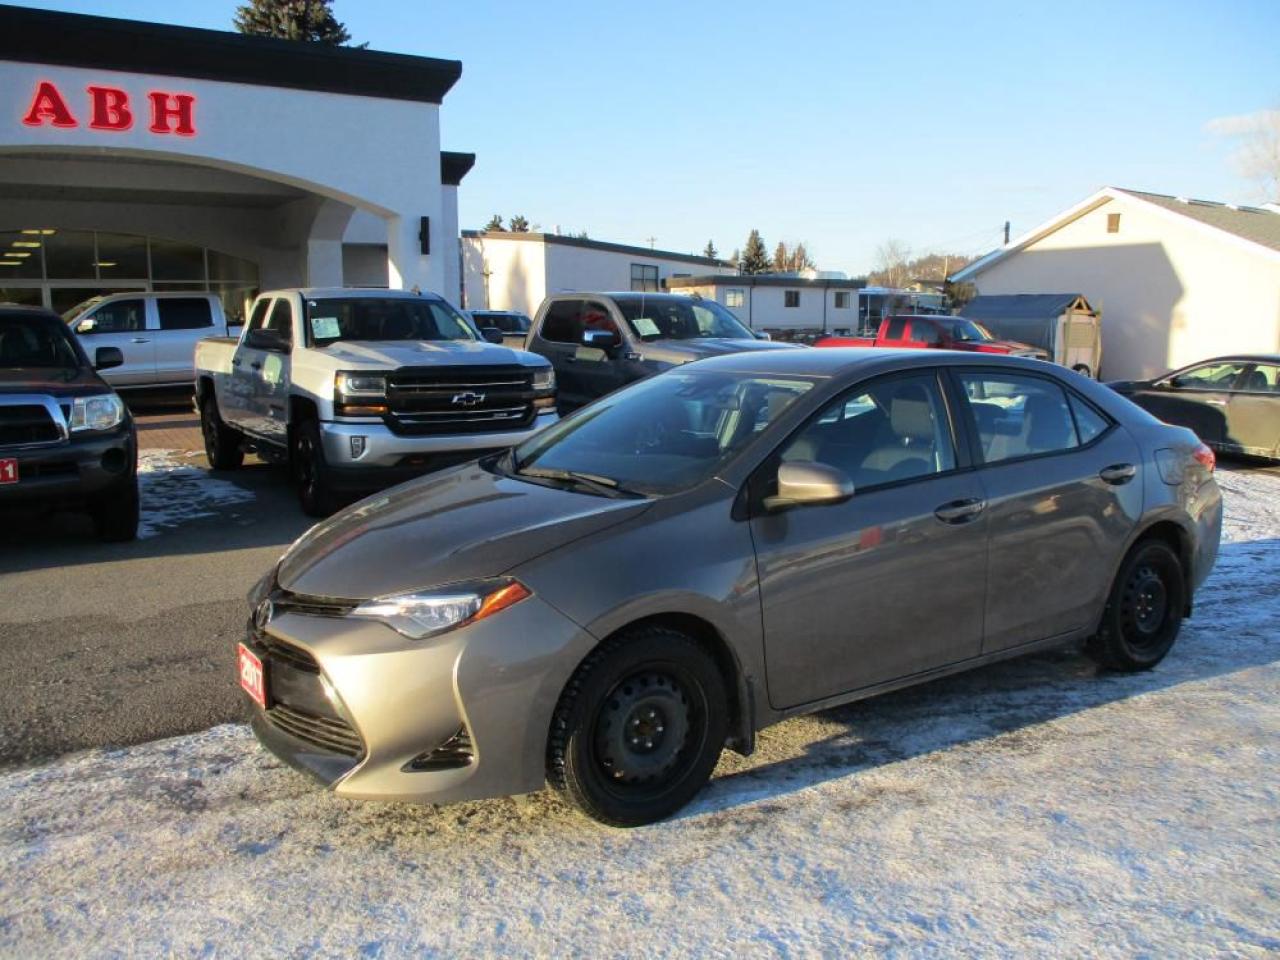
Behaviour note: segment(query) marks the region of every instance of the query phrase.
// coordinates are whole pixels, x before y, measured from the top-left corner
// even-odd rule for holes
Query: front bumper
[[[109,433],[90,436],[73,435],[72,440],[43,446],[14,449],[0,448],[0,458],[18,460],[19,483],[0,485],[0,505],[37,502],[80,503],[132,479],[136,466],[136,438],[132,422],[127,422]]]
[[[413,459],[428,459],[436,455],[471,453],[475,456],[520,444],[544,428],[556,422],[558,418],[553,409],[537,414],[531,425],[521,430],[413,436],[396,435],[380,420],[365,422],[325,422],[321,424],[321,434],[326,463],[337,469],[391,469],[412,465]],[[353,453],[352,438],[363,438],[363,450],[358,456]]]
[[[253,705],[253,727],[264,747],[345,797],[429,803],[451,802],[535,791],[544,785],[546,740],[554,707],[569,676],[596,641],[592,636],[535,596],[493,617],[426,641],[411,641],[378,621],[294,612],[286,606],[261,630],[251,625],[246,643],[265,659],[268,710]],[[309,683],[282,660],[313,661],[316,671]],[[453,759],[450,763],[437,762],[442,751]]]

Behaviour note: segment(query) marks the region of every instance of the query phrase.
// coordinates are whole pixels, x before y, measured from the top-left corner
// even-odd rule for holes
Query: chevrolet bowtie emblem
[[[466,407],[473,407],[483,402],[485,398],[485,394],[472,392],[463,392],[453,396],[451,400],[452,404]]]

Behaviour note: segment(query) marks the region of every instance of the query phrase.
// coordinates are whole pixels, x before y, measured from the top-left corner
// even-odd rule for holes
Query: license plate
[[[19,479],[19,472],[18,461],[15,459],[0,459],[0,485],[9,484],[16,484]]]
[[[238,666],[239,682],[241,686],[261,707],[266,708],[266,696],[265,675],[262,660],[242,643],[238,647]]]

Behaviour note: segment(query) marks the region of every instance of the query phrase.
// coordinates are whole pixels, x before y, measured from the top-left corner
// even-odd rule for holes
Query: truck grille
[[[403,370],[391,376],[388,382],[389,421],[392,430],[398,434],[413,435],[514,430],[527,426],[534,417],[531,369],[519,366],[477,367],[447,371]]]
[[[14,405],[0,405],[0,446],[41,444],[59,442],[62,436],[60,429],[46,408],[38,404],[16,404]]]

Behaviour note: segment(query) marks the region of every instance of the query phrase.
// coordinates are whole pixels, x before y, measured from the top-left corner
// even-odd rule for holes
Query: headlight
[[[502,580],[473,584],[459,585],[458,589],[444,589],[376,598],[362,603],[352,612],[351,616],[381,620],[410,639],[425,639],[466,624],[484,619],[530,596],[528,589],[515,580]]]
[[[535,371],[532,383],[533,389],[537,391],[551,391],[555,389],[556,383],[555,373],[552,367],[538,369]]]
[[[104,394],[95,396],[73,398],[69,425],[70,431],[99,430],[107,430],[116,427],[123,421],[125,413],[124,404],[116,394]]]
[[[335,389],[338,394],[350,397],[385,397],[386,391],[386,376],[357,373],[340,372],[335,375]]]

